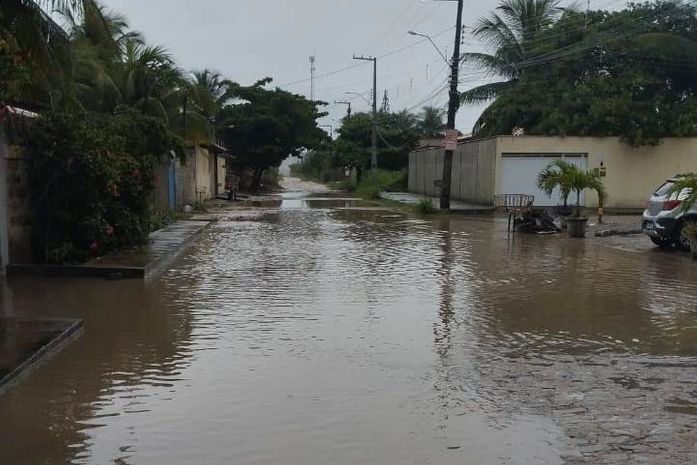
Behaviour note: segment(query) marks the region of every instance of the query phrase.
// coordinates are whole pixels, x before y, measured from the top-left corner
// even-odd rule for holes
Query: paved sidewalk
[[[8,274],[12,275],[60,277],[95,277],[113,279],[148,279],[160,273],[180,255],[213,220],[181,220],[151,234],[146,245],[133,249],[115,252],[82,265],[65,266],[45,265],[13,265],[8,268]]]
[[[0,396],[61,350],[81,334],[83,326],[81,320],[36,319],[20,318],[0,318]]]
[[[439,209],[440,199],[434,197],[430,197],[418,194],[402,192],[381,192],[381,198],[397,202],[408,204],[416,204],[422,200],[430,199],[435,207]],[[481,205],[471,204],[455,200],[451,200],[451,211],[457,213],[468,213],[472,214],[479,213],[490,213],[495,211],[494,206]]]

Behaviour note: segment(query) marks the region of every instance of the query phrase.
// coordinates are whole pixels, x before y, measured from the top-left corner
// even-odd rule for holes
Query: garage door
[[[537,188],[537,178],[539,173],[550,163],[556,160],[564,160],[574,164],[584,170],[588,170],[587,154],[552,154],[504,153],[502,157],[501,194],[526,194],[535,196],[535,206],[555,206],[561,204],[559,192],[555,191],[551,197]],[[575,196],[569,197],[569,203],[575,203]],[[581,196],[581,204],[585,206],[585,196]]]

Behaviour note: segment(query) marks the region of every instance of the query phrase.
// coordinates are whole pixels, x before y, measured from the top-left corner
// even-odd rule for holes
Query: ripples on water
[[[524,464],[535,463],[685,463],[695,458],[697,335],[694,304],[697,288],[693,264],[672,256],[629,254],[582,241],[530,236],[507,237],[501,224],[484,219],[422,220],[384,209],[356,209],[352,203],[305,202],[296,198],[256,216],[235,215],[214,225],[194,251],[157,282],[139,289],[124,283],[122,293],[110,290],[109,316],[97,318],[85,310],[89,334],[60,360],[0,402],[12,424],[39,439],[43,433],[19,419],[25,411],[44,407],[31,399],[43,395],[59,418],[38,411],[28,415],[39,425],[61,425],[46,450],[23,450],[39,463],[66,463],[46,457],[63,456],[73,463],[193,464],[460,463]],[[73,302],[73,294],[55,296],[55,301]],[[10,438],[16,432],[5,425],[0,432]],[[64,380],[51,380],[62,368]]]

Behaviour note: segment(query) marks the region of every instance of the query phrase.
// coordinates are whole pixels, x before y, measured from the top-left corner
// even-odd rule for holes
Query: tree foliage
[[[417,146],[420,139],[427,136],[422,123],[415,115],[403,111],[396,113],[378,113],[377,117],[378,139],[378,164],[381,169],[390,170],[399,170],[408,167],[408,154]],[[343,119],[341,128],[337,131],[339,135],[334,145],[335,153],[335,164],[342,166],[354,166],[362,170],[370,168],[372,125],[372,114],[364,113],[357,113]],[[433,120],[428,124],[435,125]],[[431,126],[427,131],[433,131]]]
[[[145,241],[150,231],[151,197],[153,186],[153,168],[159,159],[173,150],[182,151],[176,138],[171,137],[161,121],[135,112],[124,113],[114,117],[89,113],[62,112],[45,114],[32,126],[32,136],[27,142],[27,155],[31,200],[34,209],[34,245],[37,261],[49,263],[77,263],[117,248],[135,245]]]
[[[466,60],[477,61],[489,71],[507,78],[504,82],[474,89],[461,94],[464,103],[485,100],[494,100],[481,116],[474,129],[475,136],[510,134],[516,129],[523,129],[526,134],[541,135],[616,136],[633,145],[654,144],[666,136],[697,136],[697,78],[697,10],[694,5],[660,1],[655,3],[631,4],[624,10],[615,12],[593,11],[588,14],[566,9],[561,15],[552,16],[531,38],[511,43],[527,45],[522,47],[512,46],[503,41],[487,42],[494,50],[494,54],[478,58],[465,56]],[[523,24],[510,16],[495,24]],[[507,3],[516,3],[524,0],[511,0]],[[526,52],[520,55],[509,50]]]
[[[230,82],[227,97],[232,101],[222,109],[219,117],[224,145],[234,153],[236,158],[232,163],[237,170],[251,169],[253,173],[252,190],[260,188],[261,177],[266,169],[280,166],[287,157],[300,155],[305,150],[319,147],[329,142],[326,134],[317,124],[317,120],[326,114],[318,109],[317,103],[283,90],[266,88],[272,81],[268,78],[258,82],[251,86],[243,86]]]

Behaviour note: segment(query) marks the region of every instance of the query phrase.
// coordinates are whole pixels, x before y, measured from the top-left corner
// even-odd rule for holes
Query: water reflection
[[[10,439],[0,450],[0,463],[275,464],[436,463],[440,464],[687,463],[695,456],[697,353],[694,303],[697,289],[693,264],[667,255],[625,253],[587,241],[571,241],[561,237],[507,236],[504,223],[486,218],[425,219],[344,198],[308,196],[293,191],[276,205],[227,215],[161,280],[148,284],[72,281],[13,281],[3,291],[3,312],[85,318],[85,337],[0,401],[0,437]]]
[[[146,287],[141,284],[94,281],[43,281],[39,284],[31,280],[21,279],[5,283],[3,310],[13,308],[23,316],[76,317],[85,319],[85,333],[79,340],[16,388],[0,399],[0,411],[5,420],[0,425],[0,437],[7,438],[0,451],[0,463],[92,463],[95,446],[93,432],[114,422],[130,422],[129,417],[145,417],[151,409],[143,400],[172,398],[175,394],[174,385],[181,381],[182,370],[188,365],[185,344],[190,332],[190,317],[167,303],[158,286]],[[126,460],[130,445],[137,441],[136,437],[124,437],[122,443],[123,453],[114,458]]]

